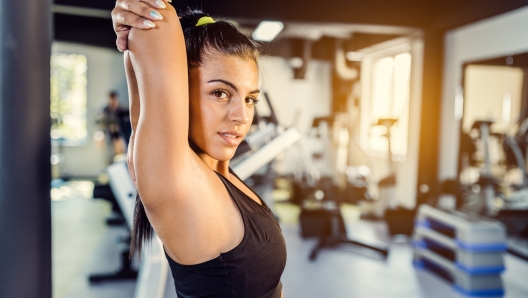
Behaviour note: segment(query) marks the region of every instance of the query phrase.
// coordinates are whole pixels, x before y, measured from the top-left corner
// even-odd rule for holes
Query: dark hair
[[[209,16],[201,11],[188,9],[187,11],[179,14],[180,20],[184,35],[186,50],[188,67],[189,69],[197,67],[201,65],[204,56],[215,51],[222,54],[231,55],[253,60],[258,66],[258,60],[261,50],[261,45],[240,32],[234,25],[226,21],[218,20],[214,23],[196,26],[200,18]],[[135,200],[134,221],[131,233],[131,246],[130,251],[132,256],[136,251],[140,254],[144,243],[148,243],[152,236],[153,230],[151,225],[146,215],[144,207],[138,193]]]
[[[109,92],[109,96],[110,98],[114,98],[118,97],[118,92],[114,90],[113,90]]]
[[[232,24],[226,21],[221,20],[205,25],[195,26],[201,17],[209,17],[208,15],[199,10],[188,10],[180,15],[180,21],[184,34],[188,64],[189,69],[200,65],[204,56],[208,51],[213,50],[223,54],[238,56],[243,58],[250,59],[258,63],[258,58],[260,54],[260,44],[244,35]]]

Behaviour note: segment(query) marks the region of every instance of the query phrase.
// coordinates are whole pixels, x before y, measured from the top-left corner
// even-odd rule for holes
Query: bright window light
[[[391,139],[392,153],[401,156],[405,156],[407,152],[409,107],[411,67],[411,53],[402,53],[397,55],[381,58],[374,63],[373,76],[372,96],[370,104],[369,118],[371,119],[370,123],[374,123],[380,118],[398,118],[398,121],[391,130]],[[369,146],[372,150],[385,153],[388,152],[388,143],[385,135],[386,131],[385,127],[378,126],[374,126],[370,129],[369,142]]]
[[[50,84],[51,94],[50,99],[51,103],[50,108],[50,114],[52,122],[50,134],[52,139],[63,139],[69,141],[79,141],[85,139],[87,135],[87,57],[81,54],[55,53],[51,57],[51,73]]]
[[[262,21],[255,30],[252,35],[253,39],[255,40],[269,42],[273,40],[282,30],[284,28],[284,24],[282,22],[274,21]]]

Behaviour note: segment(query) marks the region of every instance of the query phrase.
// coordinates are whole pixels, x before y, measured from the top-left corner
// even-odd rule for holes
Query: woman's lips
[[[230,146],[237,146],[241,143],[242,139],[242,136],[239,134],[235,132],[221,132],[217,134]]]

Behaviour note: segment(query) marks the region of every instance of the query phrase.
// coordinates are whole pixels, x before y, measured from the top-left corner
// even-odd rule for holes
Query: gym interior
[[[197,7],[217,18],[226,19],[263,44],[264,56],[259,60],[262,92],[251,130],[231,162],[231,167],[271,208],[281,225],[287,248],[287,263],[282,278],[284,297],[364,297],[441,298],[448,297],[528,297],[528,34],[528,0],[482,1],[467,0],[455,1],[380,0],[362,1],[173,1],[176,7]],[[122,53],[118,52],[110,14],[116,2],[99,0],[0,0],[0,297],[84,298],[164,298],[175,297],[174,284],[161,243],[156,236],[140,257],[128,258],[135,189],[126,167],[127,143],[131,133],[127,84]]]

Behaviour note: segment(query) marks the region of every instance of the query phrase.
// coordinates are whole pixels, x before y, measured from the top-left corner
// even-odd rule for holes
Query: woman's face
[[[197,146],[200,151],[217,160],[222,161],[230,160],[250,128],[254,114],[254,106],[260,91],[258,89],[259,77],[256,63],[250,59],[246,59],[239,57],[212,52],[204,56],[201,66],[191,69],[189,74],[190,108],[190,118],[189,135],[192,142]]]

